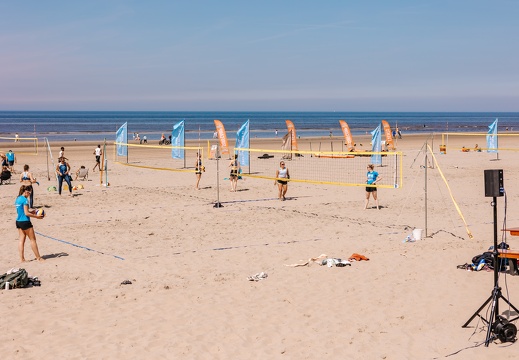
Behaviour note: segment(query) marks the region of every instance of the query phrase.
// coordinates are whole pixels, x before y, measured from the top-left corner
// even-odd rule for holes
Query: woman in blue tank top
[[[71,177],[69,173],[70,169],[70,165],[66,162],[65,158],[62,157],[58,160],[60,161],[56,168],[56,173],[58,177],[58,191],[61,196],[63,180],[64,181],[65,180],[68,185],[69,191],[69,195],[72,196],[72,192]]]
[[[36,241],[36,238],[33,226],[30,220],[31,216],[33,218],[42,219],[44,215],[38,215],[29,209],[28,197],[32,191],[32,185],[22,185],[20,189],[19,194],[15,201],[15,205],[17,213],[16,226],[19,233],[19,253],[21,262],[25,262],[24,251],[24,246],[26,238],[29,237],[32,250],[38,261],[45,261],[40,255]]]

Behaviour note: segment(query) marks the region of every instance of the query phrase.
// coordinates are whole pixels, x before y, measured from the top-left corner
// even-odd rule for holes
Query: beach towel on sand
[[[321,262],[322,260],[327,258],[328,257],[326,254],[322,254],[317,257],[311,258],[306,261],[302,260],[301,261],[301,262],[293,264],[285,264],[285,266],[291,267],[308,266],[312,263],[317,263],[321,264]]]
[[[360,254],[354,253],[347,259],[350,261],[359,261],[364,260],[368,261],[370,259],[365,256]]]

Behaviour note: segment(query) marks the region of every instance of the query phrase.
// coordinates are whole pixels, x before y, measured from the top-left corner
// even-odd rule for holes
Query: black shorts
[[[283,185],[287,185],[288,181],[281,180],[277,180],[278,183]]]
[[[14,161],[8,161],[9,165],[9,166],[13,167],[14,165]]]
[[[33,227],[31,221],[16,221],[16,226],[18,229],[27,230]]]
[[[376,192],[377,190],[377,188],[375,187],[366,187],[366,192]]]
[[[96,154],[96,162],[99,163],[100,163],[100,156],[97,156]]]

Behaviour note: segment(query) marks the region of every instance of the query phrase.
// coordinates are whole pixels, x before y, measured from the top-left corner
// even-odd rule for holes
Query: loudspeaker
[[[499,197],[504,195],[503,172],[502,168],[498,170],[484,170],[485,188],[485,197]]]

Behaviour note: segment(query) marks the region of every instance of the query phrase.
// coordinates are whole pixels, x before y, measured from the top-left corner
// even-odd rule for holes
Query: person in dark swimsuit
[[[197,153],[197,157],[195,167],[196,180],[196,184],[195,188],[198,190],[200,189],[199,187],[199,183],[201,179],[202,172],[205,170],[202,164],[202,159],[200,153]]]
[[[238,160],[238,156],[239,155],[235,154],[234,159],[230,161],[229,167],[231,167],[230,175],[231,187],[231,192],[236,192],[237,187],[238,175],[240,169],[240,165]]]
[[[29,172],[29,165],[25,164],[24,166],[24,170],[21,175],[20,178],[20,182],[24,185],[32,185],[33,183],[37,183],[36,179],[33,176],[31,172]],[[34,189],[32,189],[29,200],[29,208],[33,208],[34,193]]]

